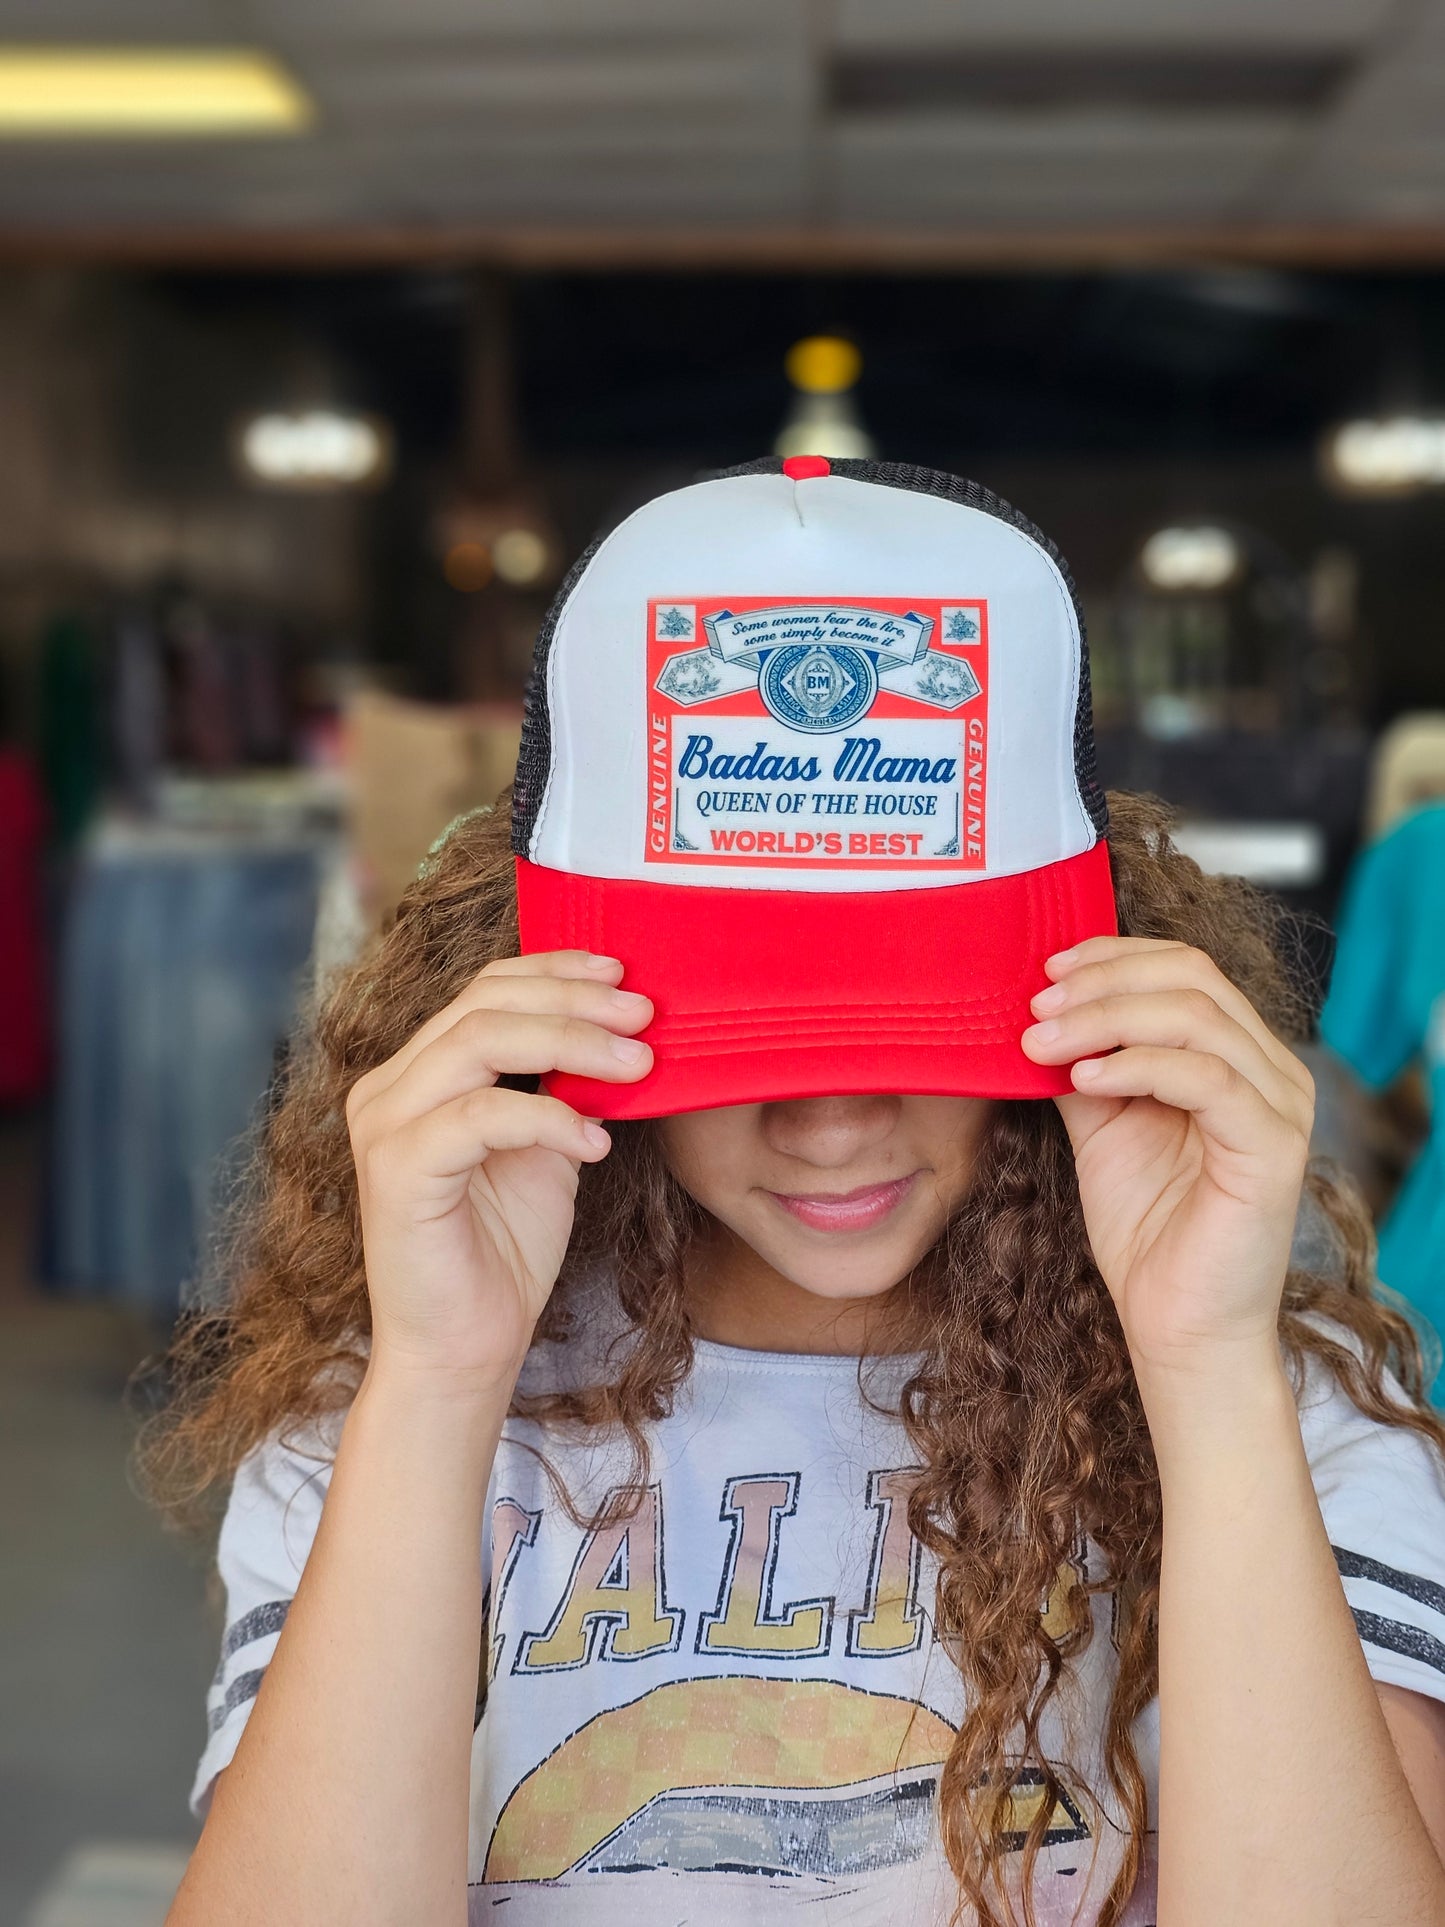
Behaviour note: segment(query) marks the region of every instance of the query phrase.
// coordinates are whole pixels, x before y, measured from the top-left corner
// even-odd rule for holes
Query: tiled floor
[[[32,1294],[27,1278],[35,1161],[33,1134],[9,1124],[0,1129],[0,1762],[0,1927],[158,1927],[194,1829],[184,1802],[203,1731],[203,1689],[215,1660],[216,1623],[207,1607],[204,1557],[165,1535],[127,1481],[131,1423],[120,1403],[127,1375],[155,1338],[126,1315],[105,1307],[55,1302]]]
[[[183,1847],[156,1847],[130,1842],[95,1842],[75,1849],[25,1917],[25,1927],[158,1927],[185,1867],[186,1851]]]

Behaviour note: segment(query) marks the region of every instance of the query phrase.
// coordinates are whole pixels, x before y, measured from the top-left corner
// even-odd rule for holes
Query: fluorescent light
[[[255,480],[272,487],[313,488],[356,486],[379,479],[388,465],[390,448],[385,426],[369,417],[318,409],[299,414],[266,414],[252,419],[241,433],[240,450],[242,462]]]
[[[1445,483],[1445,418],[1405,416],[1384,420],[1359,420],[1343,424],[1327,439],[1324,464],[1334,480],[1346,489],[1363,492],[1405,492],[1422,487]]]
[[[314,110],[304,91],[270,55],[241,49],[213,49],[29,46],[0,44],[0,138],[183,136],[298,132],[310,123]]]
[[[1143,576],[1156,588],[1169,591],[1210,590],[1224,587],[1239,574],[1242,559],[1238,541],[1227,529],[1209,526],[1163,528],[1148,539],[1139,557]]]

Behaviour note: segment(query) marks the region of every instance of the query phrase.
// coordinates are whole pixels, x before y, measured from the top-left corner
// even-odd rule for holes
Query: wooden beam
[[[1320,224],[981,230],[866,228],[656,228],[537,226],[428,227],[421,224],[264,230],[166,226],[105,226],[35,229],[0,227],[0,266],[62,262],[228,270],[255,269],[336,270],[391,266],[487,267],[511,270],[991,273],[1201,265],[1263,265],[1360,271],[1445,265],[1444,224],[1412,226]]]

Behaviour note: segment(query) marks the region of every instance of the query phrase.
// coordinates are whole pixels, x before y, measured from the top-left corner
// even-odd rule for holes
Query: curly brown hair
[[[911,1530],[937,1560],[936,1630],[963,1677],[967,1710],[940,1777],[939,1824],[961,1897],[985,1927],[1013,1927],[1004,1866],[1018,1865],[1025,1924],[1032,1927],[1031,1876],[1062,1783],[1040,1744],[1041,1721],[1067,1670],[1093,1637],[1092,1595],[1114,1593],[1119,1662],[1103,1746],[1104,1769],[1128,1844],[1098,1922],[1114,1927],[1139,1874],[1147,1794],[1132,1734],[1156,1689],[1161,1500],[1153,1452],[1122,1331],[1089,1249],[1069,1142],[1052,1103],[1002,1101],[992,1108],[967,1199],[905,1293],[922,1362],[903,1390],[900,1416],[924,1469],[908,1505]],[[369,1318],[357,1192],[343,1106],[353,1083],[390,1056],[489,961],[517,950],[516,914],[505,808],[464,819],[433,855],[373,950],[334,986],[297,1047],[255,1161],[255,1182],[226,1263],[227,1300],[182,1322],[168,1361],[169,1399],[141,1433],[140,1468],[152,1492],[178,1518],[214,1513],[242,1456],[261,1441],[346,1406],[363,1370]],[[638,1479],[645,1473],[649,1426],[665,1415],[692,1362],[685,1266],[703,1214],[668,1171],[648,1125],[614,1126],[613,1154],[582,1172],[576,1227],[541,1335],[565,1334],[571,1291],[606,1266],[634,1336],[611,1381],[526,1402],[528,1413],[556,1425],[612,1426],[629,1440]],[[1290,1271],[1280,1319],[1281,1343],[1298,1383],[1313,1359],[1371,1419],[1412,1430],[1445,1452],[1445,1428],[1426,1403],[1421,1343],[1405,1316],[1375,1293],[1370,1219],[1349,1181],[1316,1165],[1306,1180],[1315,1222],[1310,1266]],[[1305,1035],[1310,1010],[1282,956],[1279,908],[1237,879],[1205,875],[1169,842],[1169,810],[1154,799],[1113,794],[1109,842],[1122,932],[1192,944],[1206,952],[1286,1041]],[[1014,1789],[1021,1771],[1040,1778],[1044,1794],[1016,1860]],[[1099,1555],[1069,1588],[1055,1586],[1085,1540]],[[1097,1805],[1104,1790],[1070,1785]]]

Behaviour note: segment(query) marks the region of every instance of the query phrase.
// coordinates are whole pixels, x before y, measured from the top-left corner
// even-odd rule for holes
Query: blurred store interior
[[[184,1806],[215,1644],[203,1552],[165,1538],[128,1485],[125,1382],[197,1291],[237,1166],[311,984],[367,942],[444,826],[509,779],[533,634],[568,565],[594,532],[658,489],[766,453],[868,454],[973,475],[1025,510],[1070,558],[1088,617],[1104,779],[1175,801],[1184,844],[1207,867],[1246,873],[1298,910],[1300,980],[1324,988],[1345,879],[1360,850],[1445,790],[1445,0],[1112,0],[948,7],[935,0],[529,0],[256,0],[0,0],[0,1705],[0,1927],[155,1927],[194,1832]],[[1445,1016],[1397,1062],[1352,1067],[1317,1044],[1321,1150],[1346,1160],[1383,1214],[1425,1139]]]

